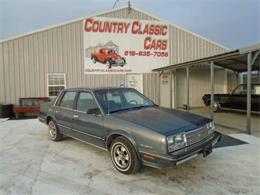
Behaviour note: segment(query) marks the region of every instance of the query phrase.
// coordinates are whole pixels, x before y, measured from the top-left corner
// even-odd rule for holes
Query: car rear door
[[[58,126],[61,133],[67,134],[71,134],[71,124],[74,111],[73,110],[74,105],[77,92],[75,91],[65,91],[61,98],[61,100],[57,102],[57,104],[54,109],[55,121]]]
[[[92,144],[105,148],[105,139],[108,133],[104,128],[103,123],[103,116],[94,96],[91,91],[83,91],[78,94],[72,121],[72,130],[75,137],[85,141]]]

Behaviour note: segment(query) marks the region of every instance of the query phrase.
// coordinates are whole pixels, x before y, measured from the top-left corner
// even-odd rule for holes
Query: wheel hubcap
[[[214,102],[213,107],[214,111],[217,111],[218,107],[218,103],[216,102]]]
[[[116,165],[122,169],[124,169],[128,167],[129,166],[130,158],[129,152],[126,148],[126,147],[120,144],[119,144],[115,146],[113,150],[113,157],[116,164]]]
[[[52,138],[54,138],[55,137],[57,133],[55,125],[52,121],[49,123],[49,132]]]

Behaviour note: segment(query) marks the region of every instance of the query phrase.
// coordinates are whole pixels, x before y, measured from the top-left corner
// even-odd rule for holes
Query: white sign
[[[153,69],[169,65],[169,25],[161,22],[141,20],[120,19],[95,17],[86,19],[83,24],[84,38],[84,74],[101,74],[108,73],[115,74],[138,73],[149,73]]]
[[[133,88],[137,90],[141,93],[143,93],[143,75],[141,74],[127,74],[127,78],[126,76],[127,82],[127,87]]]

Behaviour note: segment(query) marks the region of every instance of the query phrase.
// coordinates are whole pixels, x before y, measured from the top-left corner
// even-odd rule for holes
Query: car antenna
[[[128,14],[132,13],[131,12],[131,7],[132,9],[131,3],[131,2],[132,1],[128,0]],[[114,4],[113,5],[113,10],[118,3],[119,5],[119,0],[115,0]]]
[[[128,16],[131,12],[131,1],[129,0],[128,3]]]

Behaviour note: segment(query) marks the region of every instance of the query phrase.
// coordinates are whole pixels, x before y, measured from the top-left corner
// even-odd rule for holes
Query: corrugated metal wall
[[[72,23],[62,26],[9,41],[0,44],[0,50],[2,54],[0,59],[2,63],[0,67],[2,71],[0,77],[1,84],[0,103],[18,103],[19,97],[28,97],[47,96],[47,73],[56,72],[61,72],[66,74],[66,79],[67,87],[88,87],[111,86],[117,86],[122,83],[125,83],[125,75],[84,75],[83,70],[84,66],[83,59],[83,42],[82,21]]]
[[[170,26],[170,51],[171,55],[170,60],[170,65],[175,64],[181,63],[187,61],[198,59],[218,54],[222,53],[228,50],[215,44],[211,42],[194,35],[191,33],[183,30],[174,26]]]
[[[190,94],[189,92],[190,98],[190,106],[193,107],[200,107],[204,105],[202,101],[202,96],[205,94],[209,94],[210,92],[211,87],[210,82],[210,68],[208,67],[192,67],[190,73]],[[187,79],[186,78],[186,70],[184,69],[177,69],[176,74],[176,83],[177,91],[176,102],[176,107],[183,107],[184,104],[186,104],[187,95],[186,90]],[[225,77],[225,70],[223,69],[216,69],[215,67],[214,80],[214,92],[217,93],[226,93],[226,86],[227,84],[224,77]]]
[[[61,72],[66,74],[66,79],[67,87],[87,87],[110,86],[118,86],[125,82],[125,75],[84,75],[83,70],[84,66],[83,59],[83,39],[82,20],[74,22],[59,26],[0,43],[0,103],[18,103],[19,97],[47,96],[47,73],[56,72]],[[177,63],[214,54],[223,52],[225,49],[197,37],[181,29],[171,26],[170,31],[170,64]],[[144,93],[159,104],[159,78],[158,74],[144,74]],[[128,14],[128,9],[124,8],[109,13],[98,15],[104,17],[127,18],[147,20],[159,20],[151,16],[136,10],[132,9],[131,14]]]
[[[160,102],[160,84],[159,75],[158,73],[154,73],[148,74],[150,73],[143,75],[143,91],[144,95],[148,96],[151,99],[157,104],[161,103]]]

